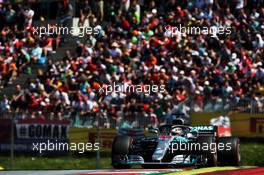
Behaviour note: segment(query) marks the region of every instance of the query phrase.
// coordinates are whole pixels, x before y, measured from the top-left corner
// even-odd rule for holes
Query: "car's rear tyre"
[[[218,140],[218,149],[219,161],[221,165],[239,166],[240,166],[241,162],[240,147],[240,143],[239,138],[235,137],[220,137]],[[220,149],[220,144],[223,145],[224,145],[224,149]]]
[[[130,145],[132,138],[128,136],[116,136],[113,142],[112,147],[112,164],[113,168],[118,169],[128,169],[132,167],[131,165],[125,164],[121,164],[119,158],[124,157],[125,157],[129,154],[130,146]]]
[[[216,140],[214,136],[200,136],[199,138],[198,136],[198,141],[201,147],[205,147],[209,149],[204,150],[203,148],[201,151],[201,152],[206,158],[207,159],[206,166],[211,167],[217,166],[218,157],[217,154],[217,149]]]

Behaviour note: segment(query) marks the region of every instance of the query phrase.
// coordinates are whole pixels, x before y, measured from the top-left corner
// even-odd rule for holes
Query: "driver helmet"
[[[171,135],[174,136],[178,136],[183,135],[183,131],[182,128],[178,127],[176,127],[171,130]]]

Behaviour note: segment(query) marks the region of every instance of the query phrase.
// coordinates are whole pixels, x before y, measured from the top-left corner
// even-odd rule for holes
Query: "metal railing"
[[[13,118],[17,119],[30,118],[43,118],[47,120],[58,119],[67,119],[71,120],[71,127],[95,128],[99,126],[101,128],[119,128],[120,126],[133,127],[142,127],[146,128],[153,127],[153,124],[155,124],[151,115],[143,111],[132,111],[124,113],[120,116],[112,116],[105,111],[87,112],[76,110],[66,109],[61,112],[40,111],[36,110],[20,110],[15,112],[13,111],[0,111],[0,118]],[[189,100],[189,102],[185,104],[190,109],[189,114],[191,117],[193,113],[198,112],[202,112],[206,113],[211,112],[225,113],[230,112],[234,112],[254,114],[264,114],[264,101],[262,100],[248,99],[238,100],[222,99],[218,98],[216,99],[211,99],[204,101],[200,102],[193,100]],[[169,114],[165,114],[157,116],[158,123],[166,123]]]
[[[227,112],[231,111],[244,113],[259,114],[263,114],[264,112],[264,98],[263,100],[257,99],[227,99],[217,98],[215,99],[211,99],[205,100],[201,102],[193,101],[191,103],[191,108],[193,111],[194,112]]]

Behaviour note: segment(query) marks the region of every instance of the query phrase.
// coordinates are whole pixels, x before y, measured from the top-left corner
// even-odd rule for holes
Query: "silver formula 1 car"
[[[156,130],[151,131],[157,135],[151,136],[133,137],[125,135],[119,135],[115,137],[112,147],[112,166],[117,169],[130,168],[136,164],[142,165],[143,168],[164,167],[194,166],[216,166],[217,164],[238,166],[240,163],[240,146],[239,139],[235,137],[218,137],[216,126],[196,126],[194,127],[182,125],[165,125]]]

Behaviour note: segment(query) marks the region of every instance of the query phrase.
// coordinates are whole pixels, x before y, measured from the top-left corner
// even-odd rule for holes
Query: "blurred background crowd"
[[[21,112],[20,118],[60,119],[67,118],[72,119],[74,126],[92,127],[98,123],[97,118],[101,117],[102,127],[115,127],[125,120],[130,121],[136,126],[142,122],[154,127],[167,120],[172,113],[176,113],[180,111],[184,113],[207,111],[205,112],[235,110],[258,113],[264,111],[264,4],[263,0],[149,0],[99,0],[69,1],[53,1],[49,18],[53,18],[57,25],[68,26],[73,19],[78,16],[78,26],[84,26],[85,22],[101,31],[98,35],[91,35],[67,41],[67,36],[53,35],[45,35],[41,36],[34,34],[33,26],[44,25],[47,17],[36,13],[46,10],[37,10],[35,3],[11,3],[4,1],[0,2],[0,21],[5,21],[0,23],[0,91],[9,86],[16,86],[16,91],[9,97],[3,94],[0,103],[0,109],[1,113],[13,111]],[[218,34],[216,38],[209,35],[188,35],[180,33],[172,38],[164,33],[167,25],[175,26],[218,27],[231,27],[231,34]],[[165,92],[151,92],[150,94],[113,92],[106,95],[99,92],[99,87],[116,82],[114,84],[147,85],[165,85]],[[25,74],[30,74],[32,68],[36,63],[43,66],[37,70],[36,78],[29,79],[22,85],[11,83]],[[56,50],[63,47],[66,42],[73,42],[75,48],[65,51],[64,55],[57,59],[49,59],[49,55],[56,54]]]

